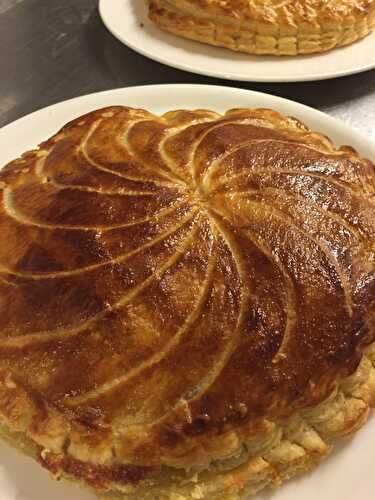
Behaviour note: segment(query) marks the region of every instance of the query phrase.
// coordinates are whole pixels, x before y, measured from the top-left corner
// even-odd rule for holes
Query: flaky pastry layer
[[[222,2],[218,0],[148,0],[150,19],[164,30],[186,38],[217,46],[225,47],[232,50],[251,54],[290,55],[319,53],[350,44],[365,37],[375,28],[375,3],[371,1],[355,1],[331,0],[327,2],[321,2],[317,0],[283,1],[272,0],[268,1],[235,1],[231,0]]]
[[[375,404],[375,343],[367,348],[360,364],[354,374],[342,381],[333,391],[329,398],[316,406],[305,410],[284,421],[276,422],[264,421],[264,433],[252,440],[243,442],[239,448],[225,460],[214,461],[206,470],[180,471],[169,468],[162,469],[157,479],[140,482],[137,486],[124,486],[119,484],[112,478],[111,488],[105,493],[96,492],[102,500],[193,500],[244,500],[268,487],[277,488],[284,482],[315,467],[330,454],[334,442],[337,438],[350,437],[366,423],[370,410]],[[3,426],[0,430],[0,436],[12,446],[36,459],[43,466],[50,470],[55,480],[65,479],[81,483],[86,488],[88,484],[95,488],[103,478],[102,472],[93,465],[91,470],[68,457],[51,453],[48,449],[39,447],[23,433],[15,433]],[[232,436],[228,440],[236,438]]]

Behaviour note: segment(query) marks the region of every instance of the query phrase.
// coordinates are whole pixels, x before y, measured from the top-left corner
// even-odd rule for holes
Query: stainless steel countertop
[[[100,19],[97,8],[97,0],[0,0],[0,127],[28,113],[54,103],[83,94],[114,88],[144,84],[169,83],[198,83],[228,85],[266,92],[292,99],[324,111],[343,120],[365,134],[375,139],[375,70],[353,76],[320,82],[288,84],[263,84],[225,81],[182,72],[144,58],[118,42],[105,28]]]

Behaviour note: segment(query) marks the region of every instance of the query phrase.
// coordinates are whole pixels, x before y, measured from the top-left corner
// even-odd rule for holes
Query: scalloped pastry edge
[[[275,56],[320,53],[339,47],[351,44],[367,36],[375,27],[375,4],[371,5],[369,11],[361,16],[344,18],[339,22],[322,23],[315,26],[311,25],[309,29],[301,25],[294,28],[255,20],[246,22],[241,26],[233,22],[230,16],[221,16],[215,19],[207,14],[198,17],[199,8],[195,9],[197,15],[180,10],[167,0],[148,0],[149,12],[149,18],[163,30],[185,38],[216,46],[228,48],[234,51],[260,55],[277,55]]]
[[[146,479],[138,487],[112,484],[110,490],[102,493],[95,491],[101,500],[135,500],[141,498],[145,500],[243,500],[257,493],[267,487],[276,488],[289,479],[311,470],[330,454],[335,440],[339,438],[352,436],[366,423],[371,407],[375,407],[375,342],[365,349],[361,362],[354,373],[340,382],[328,398],[316,406],[303,410],[282,422],[265,421],[266,434],[241,443],[240,447],[226,459],[212,462],[209,468],[201,471],[178,470],[170,467],[161,467],[161,482]],[[37,445],[25,432],[14,432],[3,419],[0,428],[0,437],[13,447],[30,456],[46,467],[50,450]],[[67,479],[77,482],[77,477],[67,474],[63,469],[53,471],[53,479]],[[82,486],[87,487],[87,483],[78,480]],[[230,434],[236,434],[235,430]]]

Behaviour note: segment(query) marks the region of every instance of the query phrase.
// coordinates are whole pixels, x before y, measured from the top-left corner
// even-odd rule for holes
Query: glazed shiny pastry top
[[[269,110],[231,110],[223,116],[210,111],[173,111],[159,117],[142,110],[114,106],[91,113],[68,124],[55,136],[0,171],[0,379],[0,414],[14,429],[25,431],[35,442],[57,454],[63,450],[67,457],[108,466],[119,461],[133,465],[129,478],[160,465],[198,465],[215,455],[211,443],[230,428],[243,428],[251,435],[264,419],[276,420],[326,399],[337,382],[355,371],[364,345],[374,341],[374,287],[375,185],[374,166],[349,148],[335,149],[330,141],[296,121]]]
[[[340,21],[351,16],[358,16],[366,14],[373,8],[374,0],[165,0],[165,2],[182,10],[191,13],[204,12],[209,16],[213,15],[222,16],[232,16],[236,18],[250,19],[258,22],[271,23],[277,22],[279,24],[294,26],[298,26],[304,23],[322,25],[328,22]]]

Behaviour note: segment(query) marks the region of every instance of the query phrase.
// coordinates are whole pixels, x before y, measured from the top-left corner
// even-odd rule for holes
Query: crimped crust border
[[[367,422],[371,407],[375,407],[375,342],[365,349],[361,362],[356,371],[337,385],[331,395],[322,403],[302,411],[285,421],[276,423],[264,420],[265,434],[248,442],[243,442],[238,450],[228,459],[212,463],[208,470],[200,471],[178,471],[171,468],[161,468],[161,481],[129,477],[129,484],[116,483],[116,474],[112,471],[107,471],[107,479],[103,473],[104,469],[56,454],[38,445],[23,432],[15,432],[11,430],[8,423],[3,421],[0,430],[0,436],[13,447],[37,460],[41,465],[50,471],[54,479],[67,479],[94,488],[94,492],[104,500],[184,500],[202,499],[219,500],[242,500],[257,493],[267,487],[277,488],[285,481],[310,470],[316,466],[329,455],[335,439],[352,436]]]
[[[370,6],[367,13],[362,12],[359,16],[345,16],[341,18],[322,21],[315,20],[311,25],[307,22],[300,24],[293,22],[289,25],[278,24],[276,20],[255,20],[236,21],[234,14],[226,16],[222,15],[215,17],[203,11],[203,7],[197,6],[189,12],[179,6],[180,2],[173,2],[169,0],[148,0],[149,14],[150,19],[162,29],[179,36],[211,45],[228,48],[235,51],[251,54],[264,55],[291,55],[320,53],[328,51],[334,48],[351,44],[367,36],[375,27],[375,3]]]
[[[269,426],[270,432],[263,442],[243,443],[241,449],[242,456],[247,458],[237,467],[232,470],[225,471],[226,466],[225,462],[213,464],[212,470],[193,476],[187,485],[170,484],[166,490],[157,488],[149,493],[149,487],[120,497],[124,500],[134,500],[140,496],[146,500],[162,499],[171,500],[211,499],[216,500],[243,500],[267,487],[277,488],[285,481],[297,475],[311,470],[330,454],[335,439],[353,436],[367,421],[371,408],[375,406],[375,342],[365,349],[362,359],[356,371],[337,385],[331,395],[322,403],[300,412],[284,422],[275,423],[265,422]],[[258,449],[256,453],[251,453],[252,448]]]

